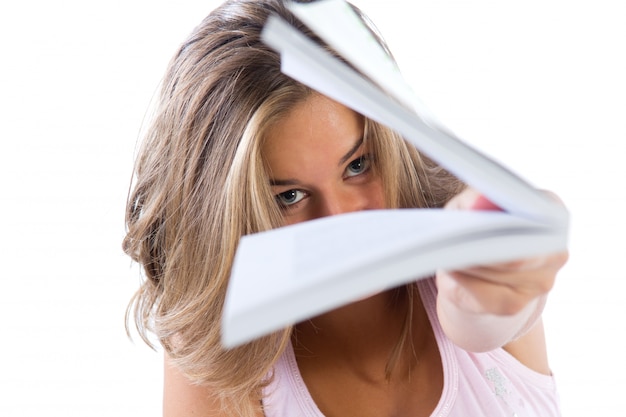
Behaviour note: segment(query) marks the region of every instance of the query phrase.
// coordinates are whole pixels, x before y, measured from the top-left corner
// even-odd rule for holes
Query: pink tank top
[[[560,416],[558,395],[555,386],[554,378],[533,371],[523,365],[512,356],[502,349],[484,353],[470,353],[459,348],[447,339],[439,324],[436,313],[436,290],[433,279],[418,281],[418,287],[436,337],[442,362],[444,375],[444,385],[439,402],[431,416],[436,417],[500,416],[515,417],[553,417]],[[264,408],[266,417],[324,417],[310,395],[298,369],[293,349],[290,345],[275,366],[274,381],[265,389]]]

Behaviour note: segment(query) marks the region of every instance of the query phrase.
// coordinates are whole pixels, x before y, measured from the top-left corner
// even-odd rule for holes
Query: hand
[[[525,308],[529,303],[547,294],[553,287],[557,273],[565,263],[568,257],[567,251],[508,262],[490,265],[472,267],[455,271],[438,271],[437,276],[438,298],[446,304],[451,303],[459,309],[468,313],[500,315],[515,315]],[[446,206],[447,209],[470,209],[496,210],[500,209],[473,189],[468,188],[450,200]]]

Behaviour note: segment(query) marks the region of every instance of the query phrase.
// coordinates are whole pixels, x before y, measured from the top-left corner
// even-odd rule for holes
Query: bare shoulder
[[[192,383],[181,371],[172,364],[167,355],[165,355],[164,364],[163,417],[186,417],[190,416],[203,417],[229,417],[233,415],[229,410],[223,409],[219,400],[211,388]],[[263,417],[262,411],[256,417]]]
[[[540,317],[535,324],[525,335],[514,341],[509,343],[503,347],[510,354],[527,367],[539,373],[547,375],[551,375],[551,371],[548,362],[547,351],[543,324]]]

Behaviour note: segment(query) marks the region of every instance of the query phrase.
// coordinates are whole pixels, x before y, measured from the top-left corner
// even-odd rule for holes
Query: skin
[[[355,211],[380,208],[385,207],[381,180],[369,169],[371,162],[367,157],[368,149],[362,144],[364,124],[363,120],[350,110],[318,95],[314,96],[297,106],[287,116],[269,129],[266,140],[263,145],[262,154],[271,170],[272,189],[283,209],[284,216],[287,224],[293,224],[317,218]]]
[[[384,372],[390,353],[399,338],[409,299],[389,290],[298,324],[294,332],[293,343],[300,372],[316,404],[326,416],[429,416],[438,403],[443,387],[443,373],[438,347],[420,297],[414,297],[412,324],[413,351],[408,349],[401,352],[397,365],[387,379]],[[321,95],[314,94],[297,105],[281,120],[272,126],[262,147],[262,155],[270,167],[272,188],[288,224],[359,210],[384,208],[382,183],[371,168],[368,148],[362,144],[363,119],[351,110]],[[567,253],[546,256],[495,265],[470,268],[460,271],[440,271],[437,275],[438,296],[437,310],[444,331],[457,344],[470,350],[491,350],[502,346],[526,366],[538,372],[550,374],[541,319],[523,336],[511,343],[512,338],[526,323],[541,299],[552,287],[557,272],[567,258]],[[201,416],[229,415],[218,409],[208,389],[191,385],[177,370],[169,365],[166,357],[164,408],[164,416],[196,415]],[[447,209],[498,209],[473,190],[469,189],[450,200]]]

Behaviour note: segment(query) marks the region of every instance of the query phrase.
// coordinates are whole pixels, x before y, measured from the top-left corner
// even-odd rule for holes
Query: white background
[[[0,8],[0,237],[0,416],[127,416],[160,415],[161,389],[161,355],[127,339],[123,323],[125,305],[139,283],[139,272],[121,252],[124,207],[138,134],[145,111],[171,55],[193,27],[214,7],[216,1],[128,1],[94,2],[37,0],[30,2],[3,2]],[[545,314],[551,362],[559,383],[564,416],[619,415],[626,409],[624,267],[626,152],[622,149],[626,136],[626,36],[625,13],[619,0],[576,1],[536,0],[520,2],[488,0],[424,1],[355,1],[367,11],[386,36],[408,79],[433,113],[454,132],[508,164],[539,187],[555,190],[572,210],[571,260],[560,276]]]

